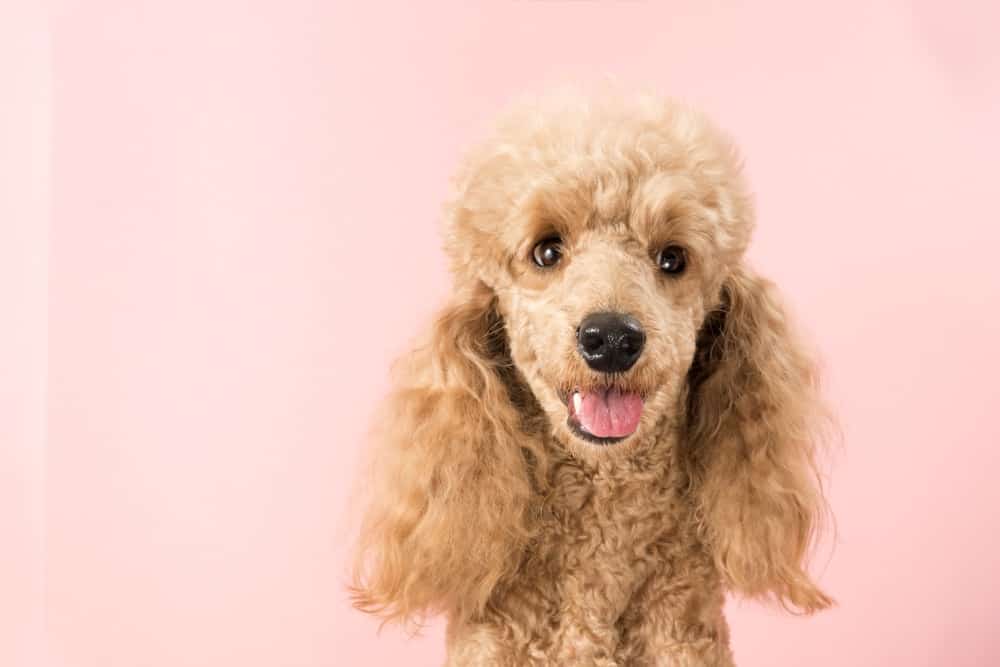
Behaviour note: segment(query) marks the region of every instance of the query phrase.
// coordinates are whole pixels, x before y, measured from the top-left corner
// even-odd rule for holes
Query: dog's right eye
[[[562,257],[562,245],[560,237],[553,237],[541,241],[534,247],[532,255],[536,265],[543,268],[548,268],[553,266],[559,262]]]

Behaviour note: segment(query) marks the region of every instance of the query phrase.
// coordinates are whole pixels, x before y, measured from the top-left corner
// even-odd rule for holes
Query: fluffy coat
[[[732,665],[723,608],[726,591],[774,601],[807,614],[832,604],[806,573],[805,562],[825,507],[815,463],[826,416],[819,400],[815,363],[790,326],[774,286],[747,266],[743,258],[755,220],[733,143],[697,111],[656,97],[590,98],[569,95],[521,106],[503,120],[492,138],[466,156],[446,218],[446,245],[455,279],[453,295],[428,334],[398,366],[394,388],[378,420],[372,499],[362,532],[353,590],[356,606],[391,621],[413,621],[436,612],[448,616],[448,665]],[[611,383],[644,396],[643,414],[636,432],[619,444],[600,446],[582,440],[567,426],[567,390]],[[610,380],[587,367],[576,352],[575,328],[587,313],[607,309],[632,313],[647,329],[647,345],[636,367]],[[667,244],[684,247],[689,268],[680,276],[665,276],[656,265],[656,253]],[[557,236],[564,255],[558,266],[543,270],[531,262],[534,245]]]

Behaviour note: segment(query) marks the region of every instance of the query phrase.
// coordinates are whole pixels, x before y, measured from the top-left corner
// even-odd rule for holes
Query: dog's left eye
[[[560,237],[552,237],[539,242],[534,248],[532,254],[535,264],[543,268],[548,268],[553,266],[559,262],[562,256],[562,243]]]
[[[661,250],[657,257],[657,262],[661,270],[668,274],[679,274],[683,272],[687,264],[687,260],[686,251],[682,247],[675,245],[670,245]]]

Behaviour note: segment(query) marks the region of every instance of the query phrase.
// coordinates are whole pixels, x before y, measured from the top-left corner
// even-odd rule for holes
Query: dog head
[[[703,117],[683,107],[647,100],[633,106],[590,104],[583,113],[578,106],[522,110],[502,124],[496,137],[472,156],[459,182],[459,195],[451,210],[448,246],[459,282],[483,285],[496,295],[497,310],[504,322],[511,358],[546,414],[554,437],[580,455],[594,457],[596,449],[621,451],[656,436],[665,420],[680,421],[685,378],[694,360],[697,337],[709,313],[721,305],[723,283],[735,272],[750,235],[752,216],[734,149]]]

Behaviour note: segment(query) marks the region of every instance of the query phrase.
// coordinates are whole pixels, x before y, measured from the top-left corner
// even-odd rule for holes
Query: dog
[[[815,356],[794,331],[774,285],[750,268],[744,256],[756,221],[733,141],[699,111],[651,94],[599,96],[561,94],[522,104],[502,118],[491,139],[469,152],[455,180],[455,195],[446,207],[445,247],[454,277],[453,294],[424,339],[397,366],[393,389],[376,423],[375,480],[360,540],[352,590],[355,606],[390,621],[414,622],[434,613],[447,616],[448,665],[733,665],[723,608],[726,592],[774,601],[792,611],[809,614],[833,604],[805,567],[826,511],[818,465],[829,418],[821,400]]]

